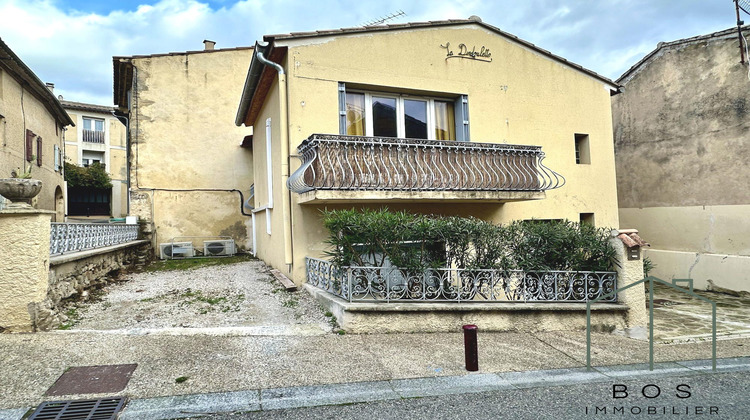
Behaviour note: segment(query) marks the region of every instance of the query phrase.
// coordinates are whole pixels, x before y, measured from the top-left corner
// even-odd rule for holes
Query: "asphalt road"
[[[367,403],[219,415],[208,417],[217,420],[258,419],[494,419],[590,419],[623,418],[672,419],[681,418],[750,419],[750,372],[736,372],[682,377],[629,379],[605,383],[506,390],[491,392],[383,401]],[[613,385],[622,385],[617,388],[617,399],[613,397]]]

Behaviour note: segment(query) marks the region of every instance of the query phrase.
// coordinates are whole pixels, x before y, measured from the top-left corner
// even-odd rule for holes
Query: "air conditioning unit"
[[[163,243],[159,244],[160,252],[160,259],[183,258],[194,257],[194,251],[192,242],[171,242],[169,243]]]
[[[204,256],[231,256],[235,254],[235,245],[234,240],[231,239],[227,240],[211,240],[203,242],[204,246]]]

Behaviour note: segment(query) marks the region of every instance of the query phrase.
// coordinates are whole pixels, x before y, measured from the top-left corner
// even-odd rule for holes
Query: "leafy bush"
[[[87,167],[83,167],[64,162],[65,179],[68,183],[68,187],[74,188],[81,187],[104,189],[112,188],[111,178],[110,178],[105,169],[100,163],[96,162]]]
[[[606,271],[612,268],[616,252],[609,242],[609,229],[566,221],[516,221],[504,227],[475,218],[418,215],[404,212],[391,212],[386,209],[374,210],[351,210],[323,211],[323,221],[330,234],[327,243],[333,248],[327,254],[338,267],[351,265],[382,267],[388,260],[392,265],[407,271],[420,271],[425,269],[451,266],[462,269],[501,269],[587,271]]]

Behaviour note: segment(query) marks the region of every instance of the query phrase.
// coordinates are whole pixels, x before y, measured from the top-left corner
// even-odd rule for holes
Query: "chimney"
[[[54,83],[46,82],[45,84],[47,88],[48,88],[51,93],[54,93],[54,87],[55,87]]]
[[[203,41],[204,45],[204,50],[208,51],[209,50],[214,50],[216,42],[215,41],[205,40]]]

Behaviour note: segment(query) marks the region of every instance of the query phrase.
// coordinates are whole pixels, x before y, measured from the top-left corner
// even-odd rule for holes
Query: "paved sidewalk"
[[[217,407],[234,412],[237,402],[253,409],[255,400],[264,409],[285,407],[307,401],[313,404],[325,403],[322,394],[347,395],[359,402],[369,392],[381,392],[381,398],[417,396],[425,389],[455,388],[464,391],[479,386],[495,387],[508,381],[534,381],[531,371],[565,369],[566,380],[590,376],[578,376],[585,365],[585,332],[507,333],[479,333],[479,373],[467,374],[464,368],[463,340],[461,333],[361,335],[341,335],[311,331],[252,327],[209,331],[204,329],[108,331],[61,331],[32,334],[0,334],[0,354],[4,355],[0,370],[0,412],[0,419],[18,419],[20,414],[46,400],[92,398],[118,395],[126,396],[131,402],[124,413],[132,418],[163,418],[158,416],[127,414],[162,406],[181,407],[179,411],[190,411],[189,406],[196,406],[196,413],[223,400]],[[126,389],[118,393],[44,397],[44,393],[68,367],[138,363]],[[592,334],[593,366],[619,365],[648,362],[648,343],[608,334]],[[711,358],[711,342],[656,345],[656,361],[686,361]],[[750,338],[718,341],[718,357],[723,358],[750,357]],[[748,359],[736,359],[725,364],[748,365]],[[607,377],[606,370],[600,368],[598,378]],[[187,396],[176,400],[153,398]],[[178,377],[187,377],[187,381],[176,383]],[[683,366],[665,365],[682,371]]]

